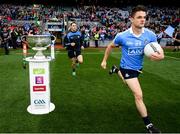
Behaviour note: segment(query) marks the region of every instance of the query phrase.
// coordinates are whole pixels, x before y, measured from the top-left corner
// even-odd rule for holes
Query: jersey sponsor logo
[[[134,43],[135,46],[138,47],[136,46],[141,46],[142,45],[141,41],[138,41]]]
[[[141,48],[129,48],[128,51],[128,55],[142,55],[143,53],[143,49]]]
[[[127,40],[126,45],[133,45],[134,43],[130,41],[128,41]]]
[[[133,46],[137,47],[142,46],[142,42],[140,41],[136,41],[134,42],[130,41],[126,41],[126,45],[129,46]]]

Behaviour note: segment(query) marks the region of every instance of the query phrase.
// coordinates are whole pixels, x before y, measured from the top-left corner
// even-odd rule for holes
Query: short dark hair
[[[145,6],[141,5],[138,5],[132,9],[131,13],[131,17],[133,17],[134,16],[136,12],[141,11],[147,12],[147,10]]]
[[[71,26],[74,24],[76,24],[76,22],[71,22],[70,25]]]

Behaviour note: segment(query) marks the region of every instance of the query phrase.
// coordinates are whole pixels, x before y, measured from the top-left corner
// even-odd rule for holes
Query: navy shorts
[[[125,69],[120,67],[120,69],[121,73],[124,78],[124,79],[137,78],[141,72],[142,69],[141,69],[137,71],[138,70]]]
[[[72,58],[79,57],[77,56],[81,55],[81,51],[79,50],[68,50],[68,57],[72,59]]]

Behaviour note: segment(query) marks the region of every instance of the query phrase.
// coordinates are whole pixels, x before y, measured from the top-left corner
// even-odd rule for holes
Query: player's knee
[[[72,58],[72,65],[75,65],[76,63],[76,59]]]
[[[83,63],[83,59],[82,55],[80,55],[76,58],[78,59],[78,63],[82,64]]]
[[[134,96],[136,101],[142,101],[143,99],[143,95],[141,94],[136,94],[138,93],[134,94]]]
[[[83,59],[77,61],[81,64],[83,63]]]

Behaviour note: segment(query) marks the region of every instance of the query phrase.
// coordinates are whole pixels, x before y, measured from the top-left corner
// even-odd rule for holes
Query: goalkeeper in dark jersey
[[[83,44],[83,40],[82,35],[80,31],[78,31],[77,24],[74,22],[73,22],[70,24],[69,31],[66,35],[64,39],[64,44],[68,52],[68,56],[71,60],[72,62],[72,75],[74,76],[76,75],[76,71],[75,70],[78,65],[82,63],[83,63],[83,56],[81,54],[81,49],[84,49],[83,45],[81,44]]]

